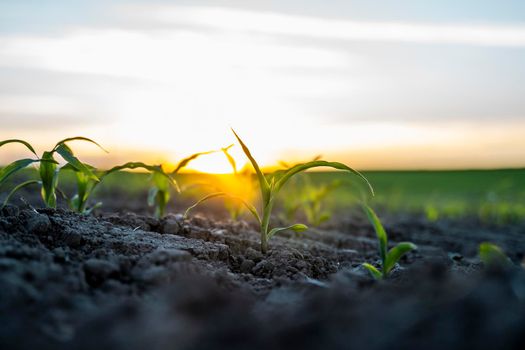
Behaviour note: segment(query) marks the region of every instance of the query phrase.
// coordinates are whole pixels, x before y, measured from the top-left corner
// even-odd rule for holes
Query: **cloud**
[[[331,39],[357,41],[422,43],[433,44],[453,44],[483,46],[525,47],[525,25],[475,24],[449,23],[427,23],[384,21],[363,21],[331,19],[258,11],[242,10],[233,8],[161,5],[155,6],[133,5],[120,8],[131,23],[148,23],[154,27],[165,26],[183,26],[209,28],[216,30],[260,33],[258,34],[293,36],[323,39]]]
[[[81,26],[53,35],[0,35],[0,119],[7,134],[16,129],[17,137],[34,138],[36,129],[47,129],[41,143],[67,133],[88,135],[107,145],[117,145],[123,149],[139,148],[179,155],[209,149],[228,142],[228,125],[234,126],[245,137],[263,162],[272,162],[282,149],[300,149],[318,152],[402,145],[410,141],[415,148],[427,144],[438,145],[452,137],[456,143],[462,142],[464,130],[482,120],[493,121],[496,126],[504,118],[510,129],[523,130],[523,125],[516,122],[525,116],[525,107],[520,88],[525,77],[525,30],[523,26],[411,23],[337,20],[226,8],[179,6],[128,6],[117,8],[120,18],[104,25]],[[472,132],[468,142],[485,143],[492,128],[483,134]],[[453,121],[465,121],[461,126],[451,127]]]
[[[0,119],[2,122],[2,135],[7,131],[12,132],[20,130],[31,130],[35,131],[48,130],[65,130],[74,127],[90,125],[94,123],[94,120],[78,119],[71,115],[62,115],[39,113],[7,112],[0,110]]]

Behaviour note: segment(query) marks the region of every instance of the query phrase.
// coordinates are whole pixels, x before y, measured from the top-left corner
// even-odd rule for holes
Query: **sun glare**
[[[187,171],[195,171],[204,173],[223,174],[228,174],[233,173],[232,167],[229,164],[224,155],[220,154],[214,154],[210,155],[203,156],[193,161],[187,166]]]

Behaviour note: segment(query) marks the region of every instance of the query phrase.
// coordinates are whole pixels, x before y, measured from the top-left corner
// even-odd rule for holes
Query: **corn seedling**
[[[148,206],[155,206],[155,212],[154,214],[156,218],[160,218],[164,216],[166,207],[171,197],[171,193],[170,189],[174,184],[178,193],[180,190],[173,178],[175,176],[192,161],[201,156],[218,152],[218,150],[213,150],[211,151],[201,152],[193,154],[181,160],[170,174],[171,175],[166,176],[161,166],[159,171],[152,172],[151,179],[152,186],[150,188],[148,195]],[[228,149],[230,146],[225,149]]]
[[[152,185],[149,190],[148,195],[148,205],[155,208],[154,214],[156,218],[160,218],[164,216],[166,207],[171,197],[170,185],[170,181],[165,177],[156,172],[151,174],[151,181]]]
[[[74,172],[76,181],[76,186],[77,190],[73,197],[69,198],[63,193],[61,194],[66,200],[70,209],[73,211],[84,214],[89,214],[95,209],[102,205],[101,201],[89,208],[87,208],[88,201],[95,187],[99,184],[101,179],[100,174],[97,180],[88,176],[83,172],[78,170],[70,165],[71,164],[67,164],[61,168],[60,171],[64,171],[69,170]],[[93,173],[97,170],[93,167],[86,164],[86,165]]]
[[[374,228],[377,236],[379,252],[381,260],[381,270],[370,264],[364,263],[362,266],[368,270],[374,278],[380,280],[388,277],[389,274],[393,268],[403,255],[412,250],[417,249],[417,246],[410,242],[401,242],[394,247],[387,251],[388,247],[388,240],[386,232],[381,222],[373,209],[366,205],[364,205],[364,209],[367,216]]]
[[[502,248],[492,243],[486,242],[482,242],[479,247],[479,258],[487,268],[503,268],[507,267],[512,266],[512,262],[508,256],[505,253]]]
[[[373,195],[373,190],[367,179],[359,172],[341,163],[318,160],[296,165],[286,170],[274,172],[267,177],[262,171],[256,161],[251,154],[248,148],[232,128],[232,131],[241,146],[243,151],[251,163],[255,170],[258,181],[261,194],[262,204],[262,217],[252,205],[243,200],[242,202],[254,216],[260,226],[261,248],[261,253],[266,253],[268,249],[268,240],[278,233],[287,230],[292,230],[297,232],[301,232],[307,229],[306,225],[298,223],[285,227],[270,228],[270,222],[273,206],[277,195],[286,183],[295,175],[312,168],[321,167],[330,167],[335,169],[347,171],[356,175],[363,179],[367,184]],[[215,193],[207,196],[188,209],[186,214],[197,205],[208,199],[226,195],[225,193]]]
[[[52,150],[43,152],[43,156],[39,158],[34,149],[28,142],[22,140],[14,139],[7,140],[0,142],[0,147],[6,144],[13,143],[18,143],[23,145],[32,153],[37,157],[35,158],[28,158],[17,160],[3,168],[0,172],[0,184],[2,184],[8,177],[32,164],[39,163],[39,180],[30,180],[22,183],[15,187],[7,196],[2,206],[4,206],[15,193],[22,188],[33,184],[37,184],[41,186],[41,195],[46,207],[55,208],[56,206],[59,168],[58,163],[55,159],[56,152],[61,156],[68,166],[83,174],[87,178],[98,183],[99,179],[95,174],[90,166],[82,162],[76,157],[71,149],[67,144],[68,142],[78,140],[89,142],[94,144],[105,151],[99,144],[92,140],[84,137],[74,137],[64,139],[58,142]]]
[[[331,218],[332,214],[329,210],[324,207],[323,203],[329,194],[341,186],[341,181],[335,180],[328,184],[323,184],[315,187],[308,178],[304,179],[307,181],[304,196],[304,205],[302,206],[308,223],[314,226],[318,226]]]
[[[292,178],[288,184],[288,193],[301,193],[301,196],[293,195],[284,195],[281,200],[282,208],[281,212],[279,214],[281,220],[286,221],[291,221],[296,219],[299,209],[303,206],[306,199],[305,194],[305,188],[300,186],[298,182],[299,178]],[[293,166],[284,161],[279,161],[279,163],[284,169],[288,169]],[[313,161],[321,159],[320,154],[313,159]]]

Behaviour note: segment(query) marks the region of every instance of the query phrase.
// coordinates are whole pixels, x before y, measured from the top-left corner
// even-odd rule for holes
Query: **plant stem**
[[[268,249],[267,236],[269,227],[269,223],[271,215],[271,213],[273,205],[273,200],[270,200],[265,206],[263,209],[263,217],[261,223],[261,252],[266,255]]]

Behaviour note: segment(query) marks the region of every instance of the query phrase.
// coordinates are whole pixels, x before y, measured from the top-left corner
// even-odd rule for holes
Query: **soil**
[[[392,243],[408,240],[418,244],[418,250],[405,256],[387,281],[374,281],[360,265],[364,262],[378,262],[377,246],[372,228],[358,213],[341,217],[334,223],[299,234],[289,233],[272,238],[267,256],[259,253],[259,237],[253,224],[243,221],[219,220],[200,215],[185,220],[179,215],[170,214],[161,220],[133,213],[102,212],[92,216],[82,216],[63,209],[35,209],[29,205],[17,206],[9,205],[0,214],[0,349],[9,349],[319,349],[525,349],[525,272],[519,265],[525,254],[525,225],[489,226],[467,220],[429,222],[415,215],[387,217],[384,222]],[[483,241],[491,241],[503,247],[517,267],[506,270],[486,270],[476,257],[478,244]]]

